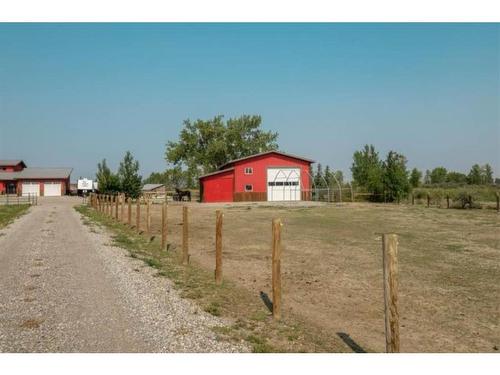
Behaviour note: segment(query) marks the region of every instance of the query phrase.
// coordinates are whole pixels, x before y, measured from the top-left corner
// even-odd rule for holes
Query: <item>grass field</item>
[[[0,229],[6,226],[27,211],[30,205],[0,205]]]
[[[217,206],[192,203],[190,207],[190,247],[191,261],[211,273],[214,267],[215,209],[222,208],[224,212],[224,277],[257,300],[262,293],[271,296],[271,219],[277,217],[283,219],[283,314],[286,319],[300,321],[307,332],[321,332],[321,342],[331,340],[331,346],[321,346],[311,350],[351,350],[343,342],[348,341],[355,350],[384,352],[384,328],[382,272],[381,233],[393,232],[399,234],[401,350],[405,352],[495,352],[500,345],[499,311],[500,291],[500,216],[493,210],[451,210],[413,206],[358,204],[291,207],[263,205]],[[170,205],[168,211],[168,241],[173,254],[181,250],[182,210],[180,205]],[[160,206],[155,204],[152,208],[154,234],[160,231]]]

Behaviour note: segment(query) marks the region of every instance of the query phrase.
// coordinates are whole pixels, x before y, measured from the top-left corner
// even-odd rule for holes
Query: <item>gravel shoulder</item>
[[[129,257],[127,251],[110,245],[112,241],[108,232],[83,225],[80,215],[72,207],[80,201],[73,198],[59,198],[52,200],[41,200],[39,206],[30,208],[30,212],[2,230],[0,240],[0,352],[245,352],[250,350],[243,344],[219,340],[210,327],[231,324],[202,311],[195,303],[181,298],[169,280],[163,277],[155,277],[156,271],[139,260]]]

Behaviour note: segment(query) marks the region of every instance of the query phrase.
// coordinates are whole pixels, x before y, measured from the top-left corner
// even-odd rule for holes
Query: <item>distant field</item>
[[[297,314],[310,324],[336,336],[340,333],[346,333],[364,350],[381,352],[385,350],[382,275],[381,232],[394,232],[399,235],[400,275],[401,350],[407,352],[493,352],[500,346],[499,310],[500,292],[500,217],[495,210],[452,210],[411,206],[353,203],[340,207],[336,205],[303,207],[255,206],[228,206],[224,208],[224,275],[256,295],[263,291],[271,296],[271,218],[280,217],[283,221],[283,313]],[[190,251],[192,260],[209,269],[214,268],[215,206],[192,203],[190,207]],[[181,205],[177,203],[168,206],[168,240],[178,252],[181,247],[182,220]],[[160,205],[152,205],[153,233],[160,233]]]
[[[500,193],[500,187],[498,186],[465,185],[461,187],[422,187],[414,189],[412,194],[424,204],[426,201],[427,192],[430,195],[432,204],[437,205],[442,204],[440,205],[446,204],[445,201],[447,194],[453,201],[461,193],[469,194],[475,202],[483,203],[486,206],[494,206],[487,203],[491,203],[496,202],[496,193]]]

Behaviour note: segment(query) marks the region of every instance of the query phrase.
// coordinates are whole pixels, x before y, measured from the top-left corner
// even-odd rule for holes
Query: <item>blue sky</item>
[[[467,172],[473,163],[490,163],[500,177],[500,60],[500,24],[0,24],[0,158],[21,158],[31,166],[69,166],[75,168],[71,179],[94,176],[97,162],[105,157],[114,169],[126,151],[130,149],[140,162],[142,175],[165,169],[164,153],[166,142],[177,138],[184,119],[210,118],[219,114],[231,117],[246,114],[262,114],[264,129],[280,132],[279,143],[282,150],[312,158],[349,175],[353,152],[367,143],[373,144],[383,157],[391,149],[407,155],[409,166],[424,170],[443,165],[449,169]]]

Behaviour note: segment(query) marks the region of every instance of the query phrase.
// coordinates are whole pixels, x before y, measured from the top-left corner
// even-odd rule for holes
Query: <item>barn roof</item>
[[[26,168],[22,170],[15,172],[0,172],[0,180],[5,180],[28,179],[64,179],[69,177],[73,169],[71,168]]]
[[[207,174],[204,175],[199,177],[199,179],[200,179],[211,176],[224,173],[227,172],[232,171],[235,169],[233,168],[228,168],[226,169],[220,170]]]
[[[20,164],[21,163],[26,167],[25,163],[21,160],[0,160],[0,167],[11,166],[16,166]]]
[[[266,155],[268,154],[272,154],[272,153],[280,155],[291,158],[305,161],[311,163],[315,163],[315,161],[311,159],[302,157],[296,155],[290,154],[275,150],[270,150],[272,151],[268,151],[248,156],[232,160],[222,165],[219,169],[223,169],[227,166],[241,161]]]

